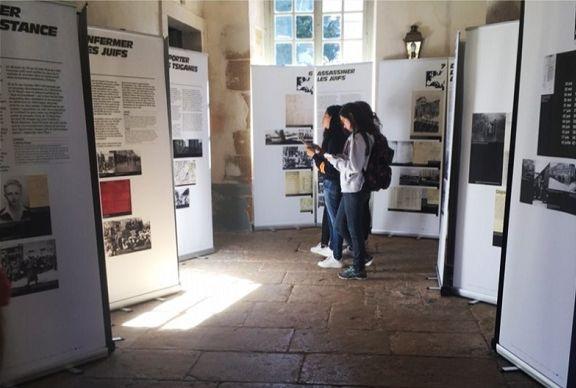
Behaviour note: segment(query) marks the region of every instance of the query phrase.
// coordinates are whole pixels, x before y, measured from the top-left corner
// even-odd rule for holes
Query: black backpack
[[[379,132],[374,135],[374,143],[371,149],[366,148],[366,155],[369,156],[368,164],[364,170],[364,188],[368,189],[371,191],[378,191],[389,187],[391,182],[392,172],[390,165],[392,162],[394,154],[394,150],[389,147],[388,142],[385,136]],[[369,144],[367,135],[363,132],[362,134],[367,145]]]

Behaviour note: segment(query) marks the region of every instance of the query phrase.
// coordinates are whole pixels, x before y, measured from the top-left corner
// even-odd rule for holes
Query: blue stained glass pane
[[[313,12],[314,8],[314,0],[295,0],[295,11],[298,12]]]
[[[331,15],[324,15],[323,18],[323,38],[327,39],[340,38],[341,36],[341,16]]]
[[[307,15],[305,16],[296,16],[296,39],[305,39],[313,37],[313,17]]]
[[[340,59],[340,54],[341,50],[340,43],[325,43],[323,46],[323,53],[324,63],[338,62]]]
[[[297,63],[301,65],[313,65],[314,61],[314,47],[313,43],[298,43],[296,47]]]
[[[292,64],[292,44],[290,43],[277,43],[276,46],[276,64],[279,65],[288,65]]]
[[[292,39],[293,35],[292,16],[275,16],[275,39]]]
[[[292,0],[276,0],[274,1],[275,5],[275,11],[278,12],[291,12],[292,10]]]

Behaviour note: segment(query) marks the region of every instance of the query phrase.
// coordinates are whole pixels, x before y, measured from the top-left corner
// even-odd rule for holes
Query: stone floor
[[[538,385],[520,372],[503,375],[498,368],[506,363],[497,357],[489,346],[493,333],[495,307],[484,304],[468,305],[467,300],[453,297],[441,298],[437,291],[426,290],[435,283],[425,279],[434,272],[437,241],[371,236],[369,248],[376,256],[367,281],[344,281],[337,279],[336,270],[324,270],[315,265],[319,257],[309,253],[309,247],[316,244],[319,231],[314,229],[267,232],[223,234],[216,235],[216,254],[190,261],[181,267],[181,279],[184,291],[163,301],[154,301],[135,306],[132,312],[117,311],[112,314],[113,334],[125,338],[109,358],[83,366],[83,374],[61,373],[24,385],[30,387],[277,387],[310,386],[462,387],[529,387]]]

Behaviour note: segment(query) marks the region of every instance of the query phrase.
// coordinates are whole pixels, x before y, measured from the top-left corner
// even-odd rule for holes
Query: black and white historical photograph
[[[293,128],[280,129],[276,130],[270,130],[265,133],[265,145],[301,145],[304,143],[309,143],[313,142],[313,135],[312,126],[307,127]]]
[[[59,287],[56,248],[55,239],[27,242],[3,247],[0,251],[0,264],[6,273],[12,288],[11,293],[13,297],[55,289]]]
[[[202,157],[203,153],[202,148],[202,139],[173,139],[173,154],[174,158],[181,158]]]
[[[493,246],[502,247],[504,220],[505,207],[506,191],[502,190],[496,190],[495,195],[494,217],[493,228],[493,235],[492,244]]]
[[[469,183],[500,186],[502,183],[504,164],[504,144],[506,128],[506,113],[474,113],[472,119],[472,129],[470,159],[469,172]]]
[[[522,165],[520,200],[521,202],[576,215],[576,164],[552,162],[550,163],[540,160],[524,159]]]
[[[174,181],[174,185],[177,186],[196,185],[196,160],[176,160],[173,165]]]
[[[323,207],[325,206],[324,189],[324,175],[322,174],[318,174],[318,194],[317,192],[318,207]]]
[[[432,187],[439,188],[439,183],[440,179],[439,174],[439,170],[435,168],[401,168],[399,171],[400,176],[399,181],[400,185],[407,186],[417,186]]]
[[[544,85],[540,103],[539,131],[538,138],[538,155],[554,157],[574,158],[576,154],[576,90],[574,86],[576,82],[576,50],[545,57],[544,63]],[[550,64],[550,60],[555,60],[554,65]]]
[[[307,93],[312,95],[314,90],[314,80],[312,76],[298,76],[296,82],[296,90],[302,92]]]
[[[424,138],[437,138],[441,137],[443,130],[443,106],[444,92],[440,90],[413,91],[413,125],[411,138],[415,139]]]
[[[446,64],[441,64],[439,69],[426,71],[426,80],[425,84],[426,88],[430,88],[442,90],[445,90],[446,76],[445,72],[446,68]]]
[[[313,197],[306,197],[304,198],[300,198],[300,213],[313,213]]]
[[[97,153],[98,165],[99,178],[139,175],[143,174],[142,173],[141,158],[135,150],[112,150],[110,151],[101,151]]]
[[[2,187],[2,197],[0,203],[0,241],[48,235],[52,234],[48,180],[47,175],[31,175],[27,176],[10,176],[3,179],[1,183]]]
[[[313,177],[312,170],[303,170],[299,171],[285,171],[285,196],[289,197],[294,196],[313,196]]]
[[[312,160],[307,155],[304,147],[296,146],[289,146],[283,147],[282,166],[282,170],[307,169],[312,169]]]
[[[189,196],[190,198],[190,188],[188,187],[176,187],[174,192],[175,198],[175,205],[176,209],[188,208],[190,205]]]
[[[106,256],[109,257],[131,253],[143,250],[151,249],[151,239],[150,222],[144,221],[140,218],[129,218],[117,221],[107,221],[103,223],[104,233],[104,243]]]
[[[394,156],[391,165],[400,166],[405,166],[412,165],[413,155],[414,150],[412,141],[390,141],[389,144],[390,148],[394,150]]]
[[[314,122],[314,97],[309,94],[289,94],[285,96],[285,120],[286,127],[292,127],[313,126]]]

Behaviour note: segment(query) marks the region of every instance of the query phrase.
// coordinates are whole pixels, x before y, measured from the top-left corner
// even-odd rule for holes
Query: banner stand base
[[[208,249],[195,252],[183,255],[178,257],[178,261],[181,263],[185,262],[192,259],[198,258],[202,256],[209,255],[215,253],[215,251],[214,247]]]
[[[117,301],[110,304],[110,310],[113,311],[117,310],[122,309],[127,306],[135,305],[136,304],[145,302],[161,297],[169,295],[174,294],[182,290],[181,285],[176,285],[174,286],[158,290],[130,298]]]
[[[410,237],[418,239],[423,239],[421,238],[430,239],[434,239],[438,240],[439,236],[436,234],[421,234],[406,232],[393,231],[385,230],[378,230],[372,229],[371,234],[380,235],[386,235],[389,237]]]
[[[516,366],[521,370],[545,386],[549,387],[558,388],[562,388],[533,368],[516,356],[507,350],[499,344],[496,344],[496,352]]]
[[[473,300],[474,301],[478,301],[483,302],[494,305],[497,305],[497,297],[490,296],[457,288],[453,287],[452,290],[453,294],[462,297]]]
[[[309,224],[293,225],[277,225],[257,226],[253,226],[253,231],[269,231],[284,230],[293,229],[298,230],[306,228],[314,228],[319,227],[319,226],[313,223]]]

